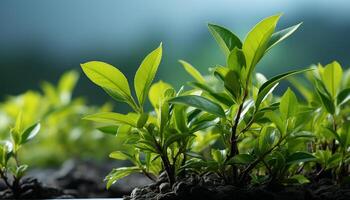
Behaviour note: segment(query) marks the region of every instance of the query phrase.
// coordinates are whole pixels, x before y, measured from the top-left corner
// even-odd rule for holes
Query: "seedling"
[[[340,182],[348,175],[349,159],[348,149],[350,144],[349,135],[349,123],[347,115],[348,111],[348,104],[350,93],[347,74],[349,70],[345,73],[339,63],[335,61],[324,66],[324,67],[320,64],[316,66],[311,66],[313,73],[309,73],[307,77],[310,82],[305,84],[312,87],[301,87],[300,83],[296,79],[290,80],[293,84],[300,92],[307,101],[312,110],[312,116],[309,117],[313,123],[310,124],[310,129],[315,135],[317,139],[312,144],[312,150],[317,158],[316,175],[320,178],[330,172],[334,180]]]
[[[164,168],[170,184],[174,183],[181,168],[185,163],[187,159],[187,154],[191,148],[195,132],[206,128],[211,125],[210,120],[204,120],[190,123],[192,116],[199,112],[197,110],[187,111],[187,106],[181,105],[171,105],[168,100],[183,93],[182,89],[177,92],[167,83],[160,81],[152,85],[153,80],[161,60],[162,54],[162,45],[146,56],[138,69],[134,78],[134,89],[136,96],[137,102],[131,93],[128,81],[122,73],[116,68],[104,62],[93,61],[82,64],[82,69],[89,79],[102,88],[115,100],[125,102],[134,110],[127,114],[108,112],[89,115],[85,119],[109,124],[109,126],[98,128],[104,132],[116,135],[119,141],[124,141],[125,145],[123,150],[115,151],[110,154],[111,158],[122,160],[130,160],[135,166],[115,169],[106,177],[108,189],[116,180],[135,172],[142,172],[153,181]],[[144,104],[148,97],[153,107],[153,111],[145,112]],[[202,101],[203,97],[193,96],[193,101]]]
[[[88,62],[81,65],[84,72],[90,80],[99,86],[114,99],[128,104],[134,111],[127,114],[109,112],[94,114],[84,118],[106,124],[99,130],[114,135],[125,144],[124,149],[111,153],[110,157],[122,160],[130,160],[135,166],[115,169],[106,177],[108,188],[119,179],[135,172],[142,172],[153,181],[164,169],[171,185],[184,175],[191,173],[205,173],[211,171],[216,173],[228,184],[243,186],[254,184],[305,184],[315,171],[319,175],[330,169],[339,178],[348,175],[349,160],[348,151],[349,146],[348,103],[350,93],[348,80],[340,80],[342,73],[340,65],[335,63],[322,67],[287,72],[268,79],[263,75],[255,72],[256,67],[268,51],[296,31],[301,23],[276,32],[275,29],[281,15],[274,15],[259,22],[247,35],[243,42],[233,33],[220,25],[209,24],[209,30],[225,55],[226,62],[225,66],[216,66],[210,69],[211,74],[204,76],[194,67],[186,61],[180,61],[185,70],[193,77],[194,81],[188,84],[192,89],[185,91],[183,86],[178,92],[170,85],[162,81],[152,84],[162,56],[162,45],[151,52],[142,62],[134,78],[134,88],[135,98],[130,89],[128,80],[118,69],[106,63],[97,61]],[[280,81],[298,74],[307,74],[315,88],[315,93],[310,92],[295,81],[296,85],[307,101],[301,100],[289,87],[280,98],[272,94]],[[147,96],[154,109],[148,112],[144,106]]]
[[[0,175],[2,179],[15,196],[19,195],[20,189],[20,181],[28,167],[27,165],[21,164],[18,157],[18,153],[22,146],[26,143],[31,140],[36,136],[40,129],[40,124],[36,123],[28,128],[24,129],[22,119],[22,115],[21,112],[18,116],[14,126],[10,132],[11,137],[11,141],[6,140],[1,142],[0,147]]]

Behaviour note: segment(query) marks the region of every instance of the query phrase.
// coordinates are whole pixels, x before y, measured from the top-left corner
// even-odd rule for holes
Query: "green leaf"
[[[267,81],[260,87],[255,105],[256,107],[256,109],[257,111],[261,103],[269,93],[270,90],[274,87],[275,87],[278,82],[290,76],[308,71],[313,70],[311,69],[306,69],[304,70],[296,70],[281,74],[274,77]]]
[[[138,119],[137,122],[137,128],[142,128],[146,123],[148,119],[149,115],[147,113],[144,113],[140,114]]]
[[[164,145],[165,148],[167,148],[174,143],[180,141],[185,138],[191,136],[187,134],[171,134],[170,136],[166,138]]]
[[[310,183],[310,180],[305,177],[306,176],[299,174],[295,174],[297,175],[292,175],[294,176],[290,177],[283,182],[287,182],[285,183],[289,184],[295,183],[300,184],[305,184]]]
[[[223,104],[229,107],[233,105],[234,103],[234,102],[227,93],[223,92],[216,92],[207,85],[199,83],[200,82],[190,82],[189,85],[195,88],[201,89],[202,91],[206,93],[214,99]]]
[[[335,153],[333,154],[329,154],[331,155],[327,161],[327,168],[325,169],[329,169],[334,168],[338,166],[339,166],[340,163],[343,156],[339,153]]]
[[[137,127],[137,116],[128,114],[128,115],[118,113],[108,112],[102,112],[104,113],[100,113],[89,115],[83,118],[83,119],[93,121],[104,123],[121,124],[125,124],[129,125],[133,127]]]
[[[349,101],[350,99],[350,88],[347,88],[339,92],[339,94],[337,96],[337,105],[341,105]]]
[[[270,50],[271,48],[285,39],[295,32],[300,26],[303,23],[299,23],[299,24],[289,27],[280,31],[276,32],[272,34],[267,46],[266,52]]]
[[[109,64],[103,62],[97,61],[92,61],[82,64],[81,65],[83,71],[89,79],[97,85],[104,89],[109,91],[108,94],[113,94],[114,99],[124,102],[128,103],[130,105],[134,104],[133,98],[132,98],[128,82],[126,78],[123,73],[116,68]]]
[[[160,44],[159,47],[146,56],[144,60],[142,62],[135,75],[134,82],[135,90],[138,100],[140,106],[142,107],[145,101],[154,78],[161,60],[162,56],[162,44]]]
[[[225,160],[226,155],[226,151],[225,150],[211,149],[211,155],[214,160],[219,163],[223,163]]]
[[[109,126],[105,126],[97,128],[98,130],[106,134],[112,135],[115,136],[117,134],[119,126],[115,126],[111,125]]]
[[[0,141],[0,167],[7,167],[8,160],[10,159],[13,148],[13,146],[11,142],[9,141]]]
[[[111,158],[119,160],[127,160],[131,158],[132,156],[127,154],[127,153],[120,151],[115,151],[109,154],[110,159]]]
[[[23,126],[23,116],[22,112],[19,112],[16,118],[15,124],[13,130],[15,132],[19,134],[22,132]]]
[[[192,76],[194,79],[200,83],[205,83],[205,79],[204,78],[197,69],[192,66],[192,65],[185,61],[181,60],[179,60],[179,61],[182,65],[188,74]]]
[[[326,127],[322,130],[326,131],[332,135],[333,137],[334,138],[339,142],[342,147],[344,147],[344,144],[339,134],[334,130],[328,127]]]
[[[244,52],[236,47],[230,52],[230,53],[227,59],[227,64],[228,68],[229,68],[234,71],[240,74],[242,68],[246,66],[246,62]]]
[[[165,129],[167,124],[169,120],[169,103],[166,101],[164,101],[161,105],[159,115],[158,113],[159,129],[160,127],[159,132],[162,133],[163,133],[164,129]]]
[[[141,172],[141,169],[138,167],[122,167],[120,168],[114,169],[106,176],[105,181],[107,181],[107,185],[106,186],[108,190],[111,186],[113,184],[120,179],[125,177],[133,173]]]
[[[210,100],[200,96],[192,95],[188,95],[186,96],[180,96],[173,98],[169,100],[169,103],[186,105],[189,106],[194,107],[207,112],[215,115],[222,118],[225,118],[225,113],[221,106],[216,103],[215,103]]]
[[[290,155],[286,158],[286,163],[287,165],[296,164],[303,162],[307,162],[316,160],[316,157],[309,153],[305,152],[296,152]]]
[[[265,126],[261,129],[258,141],[258,149],[260,153],[261,154],[262,154],[268,151],[277,140],[278,138],[277,133],[274,127]]]
[[[282,116],[284,119],[288,119],[295,116],[297,114],[298,110],[298,101],[296,96],[292,90],[288,88],[287,90],[282,97],[280,103],[280,112]]]
[[[232,50],[236,47],[240,49],[242,48],[242,43],[238,37],[230,31],[227,29],[218,25],[212,24],[208,24],[208,26],[209,30],[220,47],[224,53],[226,57],[229,55]]]
[[[31,140],[33,138],[37,135],[39,131],[41,126],[40,123],[37,123],[33,125],[28,128],[22,133],[21,138],[21,144],[24,144]]]
[[[342,73],[343,75],[342,69],[339,63],[335,61],[331,63],[327,65],[326,65],[322,73],[321,74],[322,79],[328,92],[331,94],[332,98],[335,98],[339,89],[341,83]]]
[[[225,78],[227,74],[230,70],[229,68],[221,66],[217,66],[219,67],[215,67],[214,70],[214,75],[220,80],[224,81]]]
[[[225,88],[229,91],[236,101],[240,98],[241,94],[241,84],[239,78],[239,74],[237,74],[237,72],[230,70],[226,75],[224,80],[224,84]]]
[[[20,178],[24,176],[25,172],[28,168],[28,165],[21,165],[17,167],[16,168],[16,169],[14,173],[15,177],[19,179]]]
[[[168,89],[172,89],[172,86],[169,84],[162,81],[160,81],[155,83],[151,86],[151,87],[149,91],[149,95],[148,96],[150,101],[152,105],[155,109],[159,109],[160,103],[165,97],[164,95],[165,93]]]
[[[254,70],[256,65],[265,53],[268,46],[268,42],[270,41],[270,38],[274,31],[278,21],[281,15],[275,15],[264,19],[255,26],[248,34],[244,42],[242,47],[246,60],[246,66],[248,70],[248,77],[251,75]]]
[[[173,118],[175,122],[176,128],[181,132],[186,132],[188,131],[187,122],[186,112],[186,107],[182,105],[175,105],[173,111]]]
[[[325,109],[331,114],[334,114],[335,112],[335,107],[333,102],[331,98],[332,97],[330,97],[319,89],[320,88],[317,88],[317,92]]]
[[[237,155],[236,155],[228,161],[228,164],[238,164],[245,165],[250,163],[254,161],[255,159],[255,157],[249,154],[239,154]]]
[[[64,103],[68,103],[71,99],[72,92],[79,78],[79,74],[75,71],[69,71],[65,73],[64,73],[60,79],[58,85],[58,91],[60,96],[60,100]]]

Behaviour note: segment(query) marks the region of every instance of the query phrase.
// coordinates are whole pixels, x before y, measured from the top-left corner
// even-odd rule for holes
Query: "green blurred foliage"
[[[28,91],[20,95],[7,97],[6,101],[0,103],[0,133],[1,139],[8,139],[8,130],[14,125],[16,117],[21,111],[23,124],[26,127],[37,122],[41,122],[41,130],[36,139],[30,142],[20,153],[21,160],[30,165],[38,166],[49,165],[58,165],[69,158],[92,159],[104,159],[117,143],[119,142],[109,136],[104,135],[94,127],[93,123],[83,120],[82,117],[90,113],[109,111],[112,109],[112,105],[107,103],[100,107],[94,106],[88,106],[86,100],[80,97],[72,98],[72,93],[79,76],[77,72],[73,71],[69,71],[62,76],[56,86],[46,81],[41,84],[42,91]]]

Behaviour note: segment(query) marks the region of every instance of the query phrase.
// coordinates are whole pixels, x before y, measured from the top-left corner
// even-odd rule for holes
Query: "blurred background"
[[[191,63],[203,73],[207,73],[207,68],[216,64],[224,63],[223,57],[207,29],[207,23],[211,22],[226,26],[239,35],[242,39],[252,26],[263,18],[278,13],[284,13],[277,29],[282,28],[304,21],[303,25],[293,36],[271,51],[256,70],[270,76],[290,69],[303,68],[318,62],[325,64],[333,60],[338,60],[345,68],[349,63],[350,41],[348,37],[350,30],[350,1],[333,0],[330,4],[328,0],[313,0],[303,1],[285,0],[281,1],[271,0],[219,0],[215,1],[189,0],[166,1],[160,0],[142,1],[120,0],[79,0],[71,1],[67,0],[55,1],[38,0],[33,1],[1,0],[0,8],[0,99],[4,99],[8,95],[15,95],[30,89],[37,89],[42,81],[56,82],[64,71],[73,69],[81,73],[79,64],[91,60],[98,60],[107,62],[119,68],[128,76],[132,78],[138,66],[146,54],[163,42],[164,48],[164,55],[157,79],[164,79],[179,88],[179,82],[191,79],[178,63],[178,59],[183,59]],[[111,98],[106,95],[82,75],[73,96],[86,96],[89,103],[100,105]]]
[[[41,170],[32,172],[32,176],[39,177],[48,182],[47,177],[52,177],[54,184],[62,188],[79,190],[81,197],[113,197],[128,193],[135,186],[129,181],[134,180],[134,184],[145,184],[138,178],[122,182],[107,194],[103,178],[113,167],[128,164],[111,162],[107,155],[112,151],[124,147],[114,136],[104,134],[96,129],[96,124],[81,120],[83,116],[92,113],[115,110],[119,112],[127,112],[127,106],[114,102],[99,88],[82,75],[80,64],[92,60],[104,61],[117,67],[132,80],[136,70],[145,56],[163,41],[163,59],[156,78],[171,83],[177,90],[183,82],[191,80],[177,61],[181,58],[191,63],[204,74],[208,73],[208,68],[225,63],[224,58],[207,28],[209,22],[225,26],[243,38],[254,25],[265,17],[279,13],[285,13],[276,29],[280,29],[304,22],[301,28],[291,37],[268,53],[256,69],[269,77],[288,70],[308,67],[319,62],[325,64],[337,59],[346,69],[349,64],[350,41],[348,38],[350,30],[350,0],[309,0],[305,1],[285,0],[218,0],[214,1],[192,0],[178,0],[174,1],[154,0],[141,1],[125,0],[64,0],[56,1],[38,0],[32,1],[0,0],[0,140],[10,139],[9,129],[13,126],[18,112],[22,111],[25,128],[40,120],[42,127],[37,137],[27,145],[19,155],[22,162],[30,165],[32,169],[54,167],[56,172]]]

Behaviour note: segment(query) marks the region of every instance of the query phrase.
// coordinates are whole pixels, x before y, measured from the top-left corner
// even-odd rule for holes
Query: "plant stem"
[[[226,160],[227,161],[231,158],[233,157],[239,153],[238,149],[237,138],[237,132],[239,121],[241,117],[242,109],[243,111],[244,102],[246,98],[248,93],[247,90],[245,90],[244,95],[242,99],[242,101],[238,109],[235,120],[234,119],[234,124],[231,129],[231,134],[230,143],[231,147],[230,148],[230,152]]]
[[[332,141],[332,146],[331,151],[332,149],[332,154],[334,154],[336,152],[337,148],[336,143],[334,138]],[[336,134],[337,129],[337,125],[335,121],[335,115],[332,115],[333,121],[333,130]]]
[[[14,187],[10,184],[6,175],[6,172],[5,172],[1,170],[0,171],[0,175],[3,180],[4,181],[8,188],[12,190],[13,188]]]
[[[286,137],[287,136],[284,136],[278,141],[276,145],[275,145],[267,151],[264,153],[254,161],[251,163],[242,171],[241,176],[239,180],[239,183],[242,183],[246,178],[250,172],[250,171],[254,169],[256,165],[257,165],[270,153],[282,143]]]
[[[171,164],[169,160],[165,149],[165,153],[164,154],[164,150],[152,134],[152,137],[156,146],[157,149],[162,161],[163,165],[168,177],[169,184],[172,186],[175,182],[175,173],[174,168]]]

